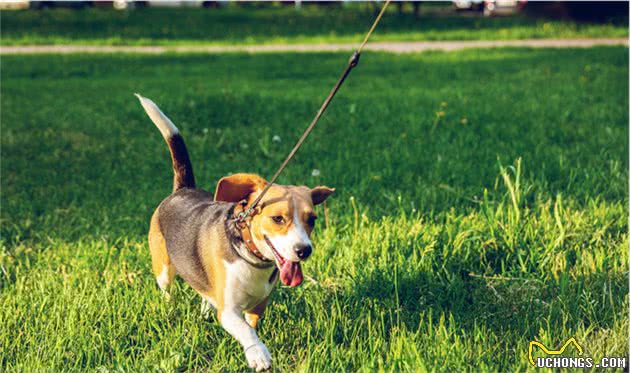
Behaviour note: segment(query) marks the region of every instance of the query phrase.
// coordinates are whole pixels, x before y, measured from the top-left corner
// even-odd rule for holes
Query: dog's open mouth
[[[265,235],[265,240],[267,244],[271,249],[276,259],[277,264],[280,271],[280,278],[283,284],[293,287],[297,287],[301,284],[303,280],[303,276],[299,262],[293,262],[286,259],[280,255],[273,245],[269,239]]]

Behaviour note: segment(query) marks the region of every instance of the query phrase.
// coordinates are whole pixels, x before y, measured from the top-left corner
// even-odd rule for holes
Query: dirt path
[[[254,53],[277,52],[329,52],[354,50],[358,44],[291,44],[287,45],[244,45],[210,46],[195,45],[183,46],[98,46],[76,45],[44,45],[22,46],[0,46],[0,55],[18,54],[67,53],[133,53],[156,54],[173,52],[178,53],[220,53],[243,52]],[[548,48],[582,48],[607,45],[621,45],[628,46],[628,38],[610,38],[606,39],[545,39],[481,41],[435,41],[413,42],[374,42],[367,45],[366,50],[395,53],[412,53],[433,50],[449,51],[474,48],[517,47]]]

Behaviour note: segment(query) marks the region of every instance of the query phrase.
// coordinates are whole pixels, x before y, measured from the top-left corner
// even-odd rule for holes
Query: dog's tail
[[[138,94],[135,94],[146,112],[150,118],[160,131],[168,146],[171,154],[173,168],[174,174],[173,191],[174,192],[181,188],[195,188],[195,180],[192,167],[187,149],[183,139],[177,128],[172,122],[158,107],[153,101]]]

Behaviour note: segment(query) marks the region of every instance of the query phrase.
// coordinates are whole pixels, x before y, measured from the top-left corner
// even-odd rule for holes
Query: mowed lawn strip
[[[321,8],[306,6],[299,10],[290,7],[261,9],[228,7],[221,9],[170,9],[148,8],[120,11],[109,9],[91,9],[83,10],[61,9],[6,11],[2,13],[0,45],[67,44],[96,45],[190,45],[359,43],[375,17],[375,7],[363,4],[343,7],[331,6]],[[426,10],[419,17],[409,13],[400,14],[392,7],[381,21],[371,41],[481,40],[560,38],[622,38],[628,36],[628,17],[622,14],[599,24],[519,16],[492,18],[431,11],[436,6],[425,6]]]
[[[328,214],[320,207],[314,255],[303,267],[308,278],[299,289],[279,288],[259,329],[277,367],[288,371],[459,370],[512,371],[526,369],[528,341],[537,340],[554,349],[575,336],[590,357],[623,356],[627,350],[628,48],[610,47],[583,50],[496,49],[414,55],[366,54],[322,120],[278,182],[337,187],[337,193],[327,203]],[[172,176],[168,149],[132,94],[136,91],[155,100],[180,128],[190,151],[199,186],[212,191],[217,180],[228,173],[246,171],[269,176],[283,159],[324,98],[348,58],[343,54],[317,54],[109,56],[3,56],[1,122],[0,366],[3,371],[120,369],[125,370],[181,369],[242,371],[246,368],[242,350],[214,319],[200,318],[200,300],[186,284],[178,280],[170,303],[163,299],[152,276],[146,235],[151,212],[171,190]]]

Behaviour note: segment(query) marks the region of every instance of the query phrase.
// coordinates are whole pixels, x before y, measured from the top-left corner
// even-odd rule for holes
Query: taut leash
[[[348,64],[343,72],[318,111],[311,123],[306,129],[284,161],[262,191],[254,201],[247,209],[240,212],[236,217],[235,222],[240,223],[244,222],[252,213],[263,197],[285,168],[309,135],[341,86],[353,68],[358,65],[361,51],[368,41],[372,33],[379,22],[391,0],[387,0],[365,37],[362,43],[359,47],[352,55],[349,60]]]

